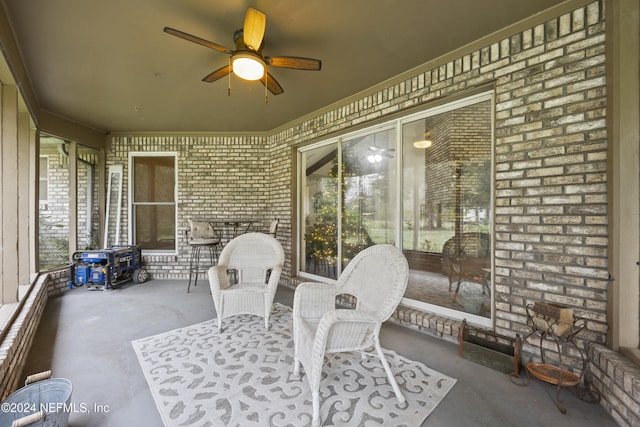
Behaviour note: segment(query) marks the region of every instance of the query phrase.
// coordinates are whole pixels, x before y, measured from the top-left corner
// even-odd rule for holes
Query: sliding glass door
[[[395,243],[396,217],[395,213],[396,159],[396,141],[394,128],[373,130],[342,140],[338,140],[307,150],[302,150],[300,154],[302,198],[300,203],[301,219],[301,244],[300,271],[334,280],[353,257],[364,248],[379,243]]]
[[[314,279],[336,279],[351,259],[364,248],[379,243],[391,243],[402,249],[410,265],[410,280],[405,296],[405,304],[488,325],[492,316],[492,199],[493,93],[485,93],[417,113],[312,146],[299,149],[299,230],[299,274]]]

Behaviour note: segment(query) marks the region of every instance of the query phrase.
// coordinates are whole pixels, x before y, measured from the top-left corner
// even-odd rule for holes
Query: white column
[[[640,339],[640,230],[640,187],[639,183],[640,173],[640,74],[639,70],[640,54],[640,6],[637,0],[606,0],[607,49],[607,112],[609,144],[609,246],[609,266],[613,280],[610,287],[608,312],[611,331],[608,344],[617,351],[620,347],[638,348]]]
[[[30,202],[32,195],[31,189],[35,184],[32,175],[31,143],[30,139],[31,131],[31,123],[29,114],[25,112],[18,113],[18,183],[18,255],[17,257],[19,285],[27,285],[30,281],[30,274],[35,271],[35,265],[30,262],[30,256],[32,244],[30,231],[33,213],[30,207]]]
[[[2,238],[1,255],[2,265],[0,274],[2,293],[2,303],[17,302],[19,281],[17,257],[18,259],[18,92],[15,86],[9,86],[3,85],[1,99],[2,106],[0,127],[1,127],[1,184],[1,216],[0,221]]]

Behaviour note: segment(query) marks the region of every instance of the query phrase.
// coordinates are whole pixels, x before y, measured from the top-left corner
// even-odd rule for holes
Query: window
[[[405,304],[456,318],[466,318],[474,323],[489,325],[492,317],[492,190],[493,102],[492,93],[488,92],[434,108],[367,129],[299,149],[299,276],[322,280],[334,281],[356,253],[373,244],[390,243],[402,248],[410,264],[410,280],[405,296]]]
[[[77,168],[77,228],[77,250],[96,249],[99,247],[99,184],[99,151],[89,147],[78,145],[77,156],[78,161]]]
[[[49,165],[49,161],[47,156],[40,156],[39,159],[39,205],[41,210],[47,210],[48,206],[48,185]]]
[[[69,225],[70,210],[69,199],[69,169],[68,148],[69,142],[53,136],[44,135],[40,136],[40,171],[39,182],[40,186],[39,215],[39,251],[38,255],[39,269],[43,271],[69,264],[69,236],[70,232]]]
[[[176,153],[130,153],[130,196],[131,204],[130,209],[131,227],[130,231],[132,243],[138,245],[145,251],[172,252],[176,251]]]
[[[392,128],[372,130],[308,150],[301,153],[303,187],[306,195],[301,206],[303,218],[302,225],[302,271],[334,280],[354,256],[363,249],[376,243],[395,243],[396,218],[395,211],[395,133]]]

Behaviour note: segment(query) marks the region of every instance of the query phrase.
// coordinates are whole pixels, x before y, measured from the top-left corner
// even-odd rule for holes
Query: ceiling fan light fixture
[[[432,132],[428,131],[425,134],[424,139],[416,141],[413,144],[414,147],[420,149],[425,149],[431,147],[433,142],[432,141],[430,137]]]
[[[431,147],[432,143],[432,141],[428,139],[423,140],[415,141],[412,145],[416,148],[422,149]]]
[[[264,75],[265,71],[265,63],[256,55],[249,52],[241,52],[232,56],[232,70],[235,75],[245,80],[253,81],[261,79]]]
[[[170,27],[164,27],[163,31],[171,35],[222,53],[228,54],[227,64],[208,74],[201,80],[208,83],[212,83],[226,77],[231,78],[231,73],[242,79],[249,81],[260,81],[265,87],[265,92],[270,92],[274,95],[278,95],[284,92],[280,85],[266,69],[267,64],[271,67],[275,67],[302,70],[321,70],[321,61],[317,59],[293,56],[274,56],[266,57],[261,54],[266,26],[266,15],[253,7],[248,7],[246,11],[242,29],[237,30],[234,34],[235,50]],[[227,91],[230,95],[230,84]]]
[[[382,156],[379,154],[371,154],[367,156],[367,160],[371,163],[373,164],[376,163],[380,163],[382,160]]]

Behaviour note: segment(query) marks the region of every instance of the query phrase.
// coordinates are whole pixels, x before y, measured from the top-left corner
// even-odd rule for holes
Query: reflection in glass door
[[[69,264],[69,175],[68,142],[52,136],[40,135],[40,172],[39,183],[40,187],[39,208],[39,267],[41,271]]]
[[[301,162],[302,194],[300,207],[301,211],[301,233],[300,270],[307,273],[333,279],[337,278],[338,240],[338,144],[334,143],[303,152],[301,156]]]
[[[492,317],[492,220],[493,93],[487,92],[351,133],[299,151],[300,203],[300,274],[335,279],[354,256],[363,249],[374,244],[389,243],[401,247],[409,263],[411,273],[403,304],[483,325],[490,325]]]
[[[492,127],[491,102],[487,100],[403,123],[403,142],[403,250],[409,261],[411,271],[409,285],[405,294],[408,299],[467,313],[482,318],[491,318],[491,173]]]
[[[342,144],[342,176],[343,190],[341,231],[342,229],[342,269],[360,251],[375,244],[386,243],[395,244],[395,172],[396,168],[395,133],[392,128],[349,139]]]
[[[91,249],[95,249],[99,248],[99,201],[98,193],[99,185],[98,173],[99,175],[99,154],[98,150],[79,145],[78,147],[77,184],[77,191],[78,195],[77,202],[77,224],[78,228],[77,235],[77,246],[78,250]]]

